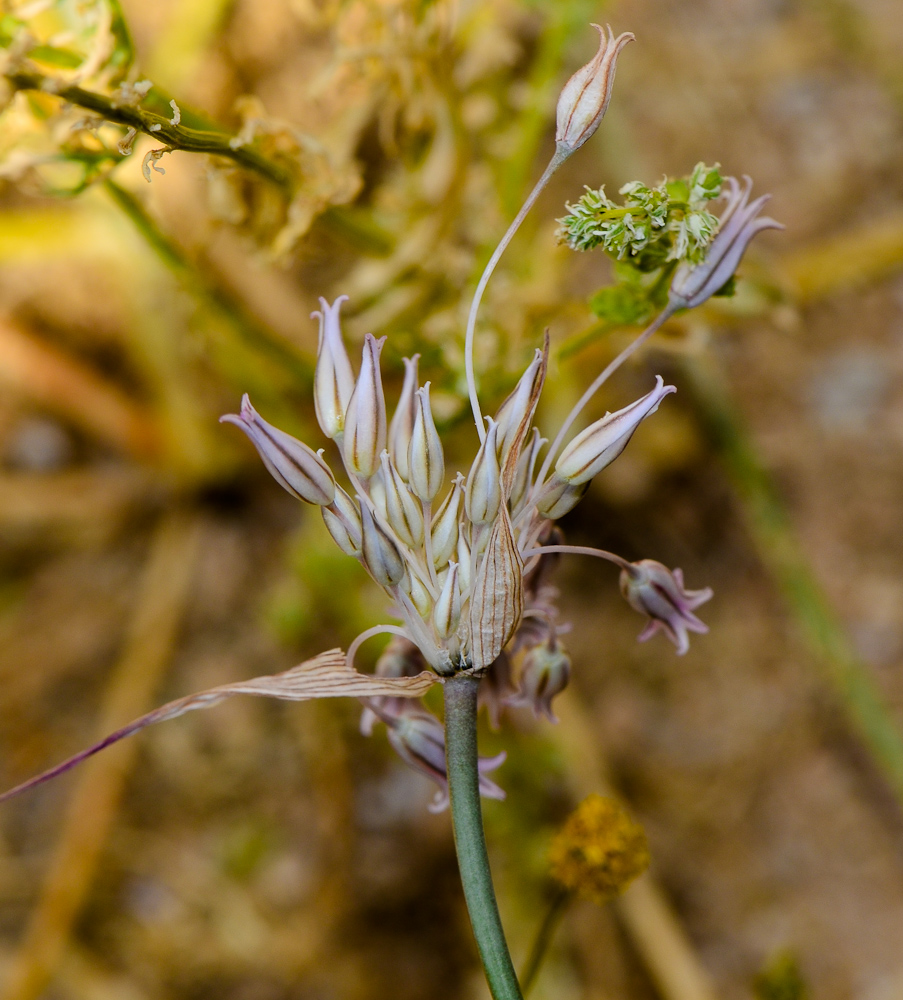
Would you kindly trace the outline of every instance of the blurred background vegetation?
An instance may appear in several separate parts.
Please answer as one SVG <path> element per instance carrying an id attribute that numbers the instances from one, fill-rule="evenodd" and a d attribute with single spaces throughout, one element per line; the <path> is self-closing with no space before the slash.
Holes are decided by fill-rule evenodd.
<path id="1" fill-rule="evenodd" d="M 573 803 L 585 793 L 615 788 L 648 832 L 653 870 L 611 908 L 578 901 L 566 915 L 534 992 L 538 998 L 903 998 L 903 672 L 903 68 L 903 20 L 895 0 L 194 0 L 5 3 L 0 29 L 5 109 L 0 116 L 0 776 L 7 787 L 170 696 L 287 667 L 384 619 L 383 599 L 313 517 L 271 482 L 244 438 L 215 423 L 247 390 L 263 416 L 317 445 L 310 395 L 317 297 L 348 294 L 347 339 L 388 334 L 383 372 L 399 388 L 402 356 L 416 350 L 459 466 L 472 455 L 460 349 L 469 288 L 550 153 L 555 98 L 564 79 L 596 50 L 592 19 L 632 32 L 602 129 L 557 175 L 489 284 L 477 349 L 485 397 L 501 399 L 549 326 L 553 361 L 540 422 L 549 428 L 634 331 L 597 320 L 588 303 L 612 275 L 600 251 L 579 255 L 556 243 L 556 219 L 583 188 L 685 175 L 701 160 L 752 177 L 788 230 L 756 240 L 735 294 L 677 320 L 594 403 L 597 415 L 640 396 L 658 371 L 680 389 L 563 524 L 570 540 L 683 567 L 689 586 L 716 588 L 703 616 L 713 629 L 680 661 L 662 639 L 637 647 L 638 624 L 605 564 L 564 563 L 558 573 L 575 672 L 556 728 L 512 711 L 484 746 L 510 753 L 499 775 L 509 800 L 484 807 L 502 907 L 516 961 L 523 962 L 547 901 L 547 845 Z M 83 1000 L 484 997 L 457 877 L 448 818 L 426 813 L 431 787 L 358 729 L 356 706 L 326 703 L 292 706 L 238 700 L 154 730 L 3 810 L 0 822 L 0 993 L 11 1000 Z"/>

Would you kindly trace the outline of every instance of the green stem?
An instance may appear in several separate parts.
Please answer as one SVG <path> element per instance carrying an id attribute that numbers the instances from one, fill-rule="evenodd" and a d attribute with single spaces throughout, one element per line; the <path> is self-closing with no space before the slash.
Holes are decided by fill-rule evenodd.
<path id="1" fill-rule="evenodd" d="M 493 887 L 482 822 L 479 785 L 476 722 L 479 679 L 458 673 L 444 683 L 447 767 L 455 843 L 464 893 L 487 980 L 494 1000 L 523 1000 L 502 927 Z"/>
<path id="2" fill-rule="evenodd" d="M 117 105 L 111 97 L 74 86 L 59 85 L 57 81 L 35 72 L 20 71 L 8 75 L 7 79 L 16 90 L 33 90 L 51 94 L 77 106 L 93 112 L 108 121 L 133 128 L 174 149 L 212 154 L 227 158 L 247 169 L 254 171 L 280 187 L 290 197 L 294 187 L 291 173 L 285 168 L 261 155 L 248 146 L 233 147 L 230 143 L 233 136 L 225 132 L 201 130 L 171 123 L 169 118 L 132 105 Z"/>
<path id="3" fill-rule="evenodd" d="M 572 897 L 571 891 L 559 886 L 538 929 L 531 950 L 520 977 L 525 998 L 534 983 L 557 927 Z"/>

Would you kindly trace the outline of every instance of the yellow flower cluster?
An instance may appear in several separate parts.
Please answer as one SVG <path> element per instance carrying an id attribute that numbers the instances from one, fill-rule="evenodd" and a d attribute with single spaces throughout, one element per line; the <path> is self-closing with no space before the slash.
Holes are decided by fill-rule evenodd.
<path id="1" fill-rule="evenodd" d="M 599 904 L 604 904 L 619 894 L 649 866 L 650 857 L 645 831 L 616 800 L 592 794 L 582 802 L 554 838 L 550 852 L 551 875 L 568 889 Z"/>

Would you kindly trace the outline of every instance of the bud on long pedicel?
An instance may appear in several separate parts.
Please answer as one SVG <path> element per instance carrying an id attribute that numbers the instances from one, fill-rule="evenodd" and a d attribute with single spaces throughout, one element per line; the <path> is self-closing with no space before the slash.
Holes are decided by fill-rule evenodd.
<path id="1" fill-rule="evenodd" d="M 388 430 L 388 446 L 394 465 L 403 479 L 409 482 L 409 451 L 415 420 L 417 407 L 416 392 L 418 384 L 418 365 L 420 354 L 415 354 L 411 359 L 404 358 L 405 373 L 402 392 Z"/>
<path id="2" fill-rule="evenodd" d="M 387 436 L 385 400 L 381 378 L 379 357 L 386 338 L 377 339 L 367 333 L 362 354 L 362 364 L 358 379 L 346 411 L 343 441 L 343 455 L 346 466 L 349 471 L 366 479 L 370 478 L 379 467 L 380 455 L 385 448 Z"/>
<path id="3" fill-rule="evenodd" d="M 656 386 L 650 393 L 626 407 L 614 413 L 610 413 L 581 432 L 565 448 L 555 465 L 556 472 L 561 479 L 576 487 L 588 482 L 621 454 L 638 426 L 645 417 L 655 412 L 663 398 L 668 394 L 676 391 L 675 386 L 665 386 L 661 377 L 656 375 Z"/>
<path id="4" fill-rule="evenodd" d="M 251 404 L 246 393 L 242 399 L 240 415 L 230 414 L 221 417 L 220 422 L 232 423 L 243 431 L 254 445 L 268 470 L 280 485 L 295 497 L 308 503 L 324 506 L 333 502 L 336 487 L 332 473 L 321 457 L 302 442 L 273 426 L 261 418 Z"/>
<path id="5" fill-rule="evenodd" d="M 482 524 L 494 521 L 501 506 L 501 495 L 500 472 L 497 451 L 497 438 L 498 426 L 492 418 L 487 418 L 489 428 L 469 473 L 465 489 L 465 507 L 468 518 L 474 524 Z"/>
<path id="6" fill-rule="evenodd" d="M 405 563 L 395 543 L 375 520 L 367 504 L 358 497 L 361 512 L 362 536 L 361 557 L 365 566 L 376 582 L 388 590 L 401 582 L 405 574 Z"/>
<path id="7" fill-rule="evenodd" d="M 425 503 L 430 503 L 438 495 L 445 477 L 444 455 L 440 438 L 432 414 L 429 395 L 430 385 L 428 381 L 423 387 L 417 390 L 415 417 L 409 452 L 409 482 L 414 493 Z"/>
<path id="8" fill-rule="evenodd" d="M 321 312 L 313 312 L 311 317 L 318 317 L 320 322 L 318 352 L 314 381 L 314 398 L 317 420 L 324 433 L 330 438 L 334 438 L 343 430 L 346 410 L 354 389 L 354 377 L 351 364 L 342 337 L 339 320 L 339 311 L 342 303 L 349 298 L 342 294 L 331 306 L 324 298 L 320 298 Z"/>
<path id="9" fill-rule="evenodd" d="M 570 154 L 587 141 L 596 131 L 607 108 L 611 95 L 618 54 L 625 45 L 636 38 L 629 31 L 615 38 L 609 25 L 606 34 L 599 25 L 593 24 L 600 34 L 600 45 L 595 57 L 573 75 L 562 90 L 557 107 L 556 144 Z"/>

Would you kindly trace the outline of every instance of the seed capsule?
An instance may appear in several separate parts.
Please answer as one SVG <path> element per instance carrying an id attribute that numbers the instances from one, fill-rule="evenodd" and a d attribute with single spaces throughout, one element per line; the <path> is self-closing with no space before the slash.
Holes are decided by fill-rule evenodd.
<path id="1" fill-rule="evenodd" d="M 343 441 L 343 454 L 346 467 L 349 471 L 366 479 L 370 478 L 379 466 L 379 456 L 385 447 L 387 436 L 385 399 L 381 379 L 379 357 L 386 338 L 377 339 L 367 333 L 363 349 L 361 370 L 346 411 Z"/>
<path id="2" fill-rule="evenodd" d="M 261 418 L 251 404 L 248 395 L 243 395 L 240 415 L 228 414 L 220 418 L 220 422 L 232 423 L 243 431 L 254 445 L 268 470 L 280 485 L 295 497 L 309 503 L 322 506 L 332 503 L 336 487 L 331 471 L 319 454 L 297 439 L 273 426 Z"/>
<path id="3" fill-rule="evenodd" d="M 339 321 L 339 311 L 342 303 L 349 298 L 342 294 L 331 306 L 324 298 L 320 298 L 321 312 L 313 312 L 311 317 L 318 317 L 320 322 L 318 354 L 314 380 L 314 398 L 317 420 L 324 433 L 330 438 L 334 438 L 343 431 L 346 410 L 354 389 L 354 378 L 351 364 L 342 337 Z"/>

